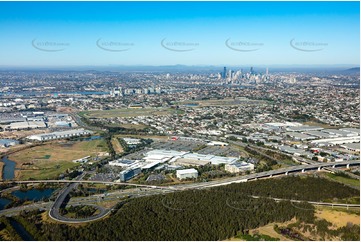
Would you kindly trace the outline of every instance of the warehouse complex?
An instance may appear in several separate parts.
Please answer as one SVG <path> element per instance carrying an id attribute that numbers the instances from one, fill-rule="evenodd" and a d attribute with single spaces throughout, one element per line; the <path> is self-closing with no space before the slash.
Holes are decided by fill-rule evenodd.
<path id="1" fill-rule="evenodd" d="M 88 135 L 92 134 L 93 132 L 88 130 L 82 129 L 75 129 L 71 130 L 68 130 L 50 133 L 45 134 L 41 134 L 33 135 L 26 137 L 27 139 L 37 141 L 46 141 L 50 140 L 61 139 L 79 136 Z"/>
<path id="2" fill-rule="evenodd" d="M 121 167 L 125 169 L 125 170 L 121 172 L 121 181 L 127 181 L 140 173 L 140 171 L 155 170 L 159 170 L 173 167 L 175 168 L 178 179 L 195 178 L 198 176 L 198 172 L 195 168 L 182 170 L 182 168 L 191 166 L 196 167 L 207 165 L 218 165 L 222 164 L 229 165 L 228 171 L 232 173 L 245 171 L 254 169 L 254 165 L 244 162 L 239 163 L 239 157 L 227 157 L 212 155 L 207 155 L 183 151 L 155 149 L 145 153 L 143 158 L 138 160 L 119 159 L 109 162 L 109 165 Z"/>

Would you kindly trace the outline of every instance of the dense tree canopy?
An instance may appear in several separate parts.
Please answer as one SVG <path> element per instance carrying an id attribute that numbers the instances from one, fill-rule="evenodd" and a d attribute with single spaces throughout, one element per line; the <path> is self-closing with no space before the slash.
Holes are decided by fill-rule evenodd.
<path id="1" fill-rule="evenodd" d="M 84 226 L 76 227 L 63 224 L 43 222 L 39 213 L 35 212 L 21 215 L 18 219 L 34 238 L 38 240 L 161 240 L 223 240 L 236 235 L 238 231 L 245 232 L 250 229 L 265 225 L 271 222 L 283 222 L 288 221 L 295 217 L 301 222 L 314 223 L 314 207 L 307 203 L 293 204 L 288 201 L 277 202 L 268 198 L 252 198 L 251 195 L 256 195 L 316 201 L 335 197 L 344 198 L 358 195 L 358 191 L 334 182 L 325 179 L 309 177 L 305 178 L 295 177 L 285 177 L 280 179 L 269 179 L 231 185 L 204 190 L 191 190 L 160 195 L 130 199 L 123 204 L 118 206 L 112 215 L 106 219 L 90 223 Z"/>

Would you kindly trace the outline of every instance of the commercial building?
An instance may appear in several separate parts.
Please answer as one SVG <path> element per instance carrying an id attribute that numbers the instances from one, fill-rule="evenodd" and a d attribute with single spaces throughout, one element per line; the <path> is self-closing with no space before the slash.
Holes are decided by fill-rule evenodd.
<path id="1" fill-rule="evenodd" d="M 13 146 L 19 144 L 19 142 L 15 140 L 9 139 L 0 139 L 0 147 L 6 147 Z"/>
<path id="2" fill-rule="evenodd" d="M 140 174 L 141 170 L 140 168 L 135 168 L 133 169 L 128 169 L 121 172 L 120 171 L 119 178 L 120 176 L 120 181 L 122 181 L 123 182 L 128 180 L 134 177 L 139 174 Z"/>
<path id="3" fill-rule="evenodd" d="M 301 125 L 303 126 L 299 126 L 287 127 L 286 129 L 287 131 L 296 132 L 310 131 L 314 131 L 323 130 L 323 128 L 321 127 L 315 126 Z"/>
<path id="4" fill-rule="evenodd" d="M 211 163 L 210 162 L 209 160 L 202 160 L 192 159 L 182 158 L 178 158 L 180 159 L 176 159 L 178 160 L 172 164 L 183 166 L 203 166 Z"/>
<path id="5" fill-rule="evenodd" d="M 347 132 L 354 134 L 355 135 L 360 135 L 360 129 L 352 128 L 343 128 L 339 130 Z"/>
<path id="6" fill-rule="evenodd" d="M 3 116 L 0 120 L 0 124 L 4 124 L 9 123 L 7 124 L 18 122 L 25 122 L 26 120 L 26 118 L 22 117 L 17 118 L 11 117 L 3 118 Z"/>
<path id="7" fill-rule="evenodd" d="M 156 161 L 154 162 L 148 163 L 141 167 L 142 170 L 151 170 L 158 166 L 160 163 L 161 162 Z"/>
<path id="8" fill-rule="evenodd" d="M 126 143 L 127 145 L 132 146 L 137 146 L 135 145 L 141 144 L 141 140 L 140 139 L 130 138 L 122 138 Z"/>
<path id="9" fill-rule="evenodd" d="M 360 136 L 355 136 L 351 137 L 343 137 L 328 139 L 323 139 L 315 140 L 311 141 L 311 143 L 316 145 L 323 146 L 328 146 L 345 144 L 350 143 L 360 142 Z"/>
<path id="10" fill-rule="evenodd" d="M 300 156 L 304 154 L 306 152 L 302 149 L 300 149 L 294 148 L 286 145 L 282 145 L 277 148 L 283 152 L 291 154 L 296 156 Z"/>
<path id="11" fill-rule="evenodd" d="M 40 141 L 44 141 L 57 139 L 61 139 L 79 136 L 92 134 L 93 132 L 88 130 L 80 129 L 77 129 L 73 130 L 69 130 L 56 132 L 44 134 L 40 134 L 28 136 L 27 139 Z"/>
<path id="12" fill-rule="evenodd" d="M 249 171 L 254 170 L 254 164 L 252 164 L 245 162 L 237 162 L 230 164 L 226 164 L 225 166 L 225 170 L 232 173 L 237 173 L 245 171 Z"/>
<path id="13" fill-rule="evenodd" d="M 340 147 L 341 147 L 348 150 L 356 152 L 360 152 L 360 143 L 347 143 L 349 144 L 340 145 Z"/>
<path id="14" fill-rule="evenodd" d="M 235 157 L 226 157 L 218 156 L 214 156 L 210 161 L 212 165 L 228 164 L 236 162 L 239 158 Z"/>
<path id="15" fill-rule="evenodd" d="M 41 128 L 45 128 L 47 127 L 44 121 L 26 121 L 22 122 L 18 122 L 12 123 L 4 129 L 9 130 L 17 130 L 32 129 Z"/>
<path id="16" fill-rule="evenodd" d="M 223 146 L 221 147 L 225 146 L 228 146 L 228 143 L 216 141 L 212 141 L 206 144 L 209 146 Z"/>
<path id="17" fill-rule="evenodd" d="M 143 159 L 148 163 L 150 163 L 158 161 L 159 163 L 163 163 L 169 161 L 173 158 L 178 158 L 189 152 L 182 152 L 171 150 L 164 150 L 156 149 L 158 150 L 153 150 L 146 153 L 146 155 Z"/>
<path id="18" fill-rule="evenodd" d="M 338 135 L 325 132 L 322 132 L 326 130 L 324 130 L 322 131 L 309 131 L 305 132 L 305 133 L 318 138 L 333 138 L 338 137 Z"/>
<path id="19" fill-rule="evenodd" d="M 111 166 L 117 166 L 121 167 L 126 168 L 133 166 L 139 163 L 138 161 L 125 159 L 118 159 L 116 160 L 110 161 L 108 164 Z"/>
<path id="20" fill-rule="evenodd" d="M 295 140 L 301 140 L 301 141 L 314 139 L 316 138 L 315 136 L 307 135 L 302 133 L 294 132 L 287 132 L 283 134 L 286 136 L 288 136 Z"/>
<path id="21" fill-rule="evenodd" d="M 346 130 L 349 130 L 346 128 L 344 129 L 328 129 L 322 130 L 325 132 L 333 135 L 337 137 L 348 137 L 357 135 L 360 135 L 354 132 L 350 132 Z"/>
<path id="22" fill-rule="evenodd" d="M 191 169 L 187 169 L 179 170 L 176 171 L 176 175 L 178 179 L 196 178 L 198 177 L 198 171 L 196 169 L 192 168 Z"/>
<path id="23" fill-rule="evenodd" d="M 82 158 L 74 160 L 72 161 L 75 163 L 84 163 L 88 162 L 91 157 L 92 156 L 87 156 Z"/>

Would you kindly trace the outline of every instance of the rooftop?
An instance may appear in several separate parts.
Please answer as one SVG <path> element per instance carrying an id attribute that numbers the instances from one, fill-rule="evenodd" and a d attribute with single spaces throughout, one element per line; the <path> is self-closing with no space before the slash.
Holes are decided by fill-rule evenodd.
<path id="1" fill-rule="evenodd" d="M 177 175 L 180 175 L 192 173 L 198 173 L 198 171 L 196 169 L 192 168 L 188 169 L 178 170 L 176 171 Z"/>

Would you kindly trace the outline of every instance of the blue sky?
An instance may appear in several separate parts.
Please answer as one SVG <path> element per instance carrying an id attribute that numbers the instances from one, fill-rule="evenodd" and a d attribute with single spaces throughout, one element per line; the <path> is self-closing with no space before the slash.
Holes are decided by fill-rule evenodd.
<path id="1" fill-rule="evenodd" d="M 260 65 L 329 65 L 342 64 L 359 65 L 360 41 L 360 10 L 359 2 L 0 2 L 0 66 L 18 66 L 117 65 Z"/>

